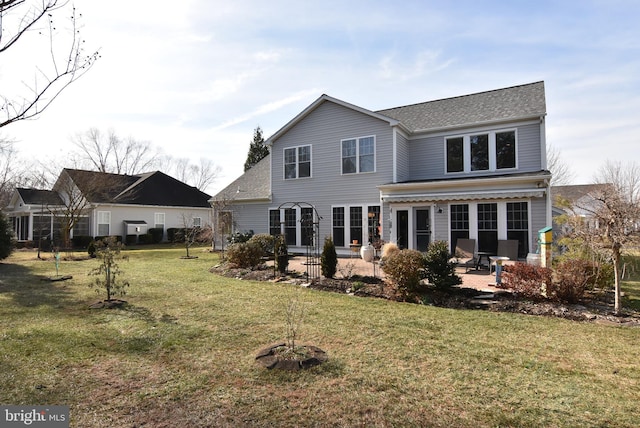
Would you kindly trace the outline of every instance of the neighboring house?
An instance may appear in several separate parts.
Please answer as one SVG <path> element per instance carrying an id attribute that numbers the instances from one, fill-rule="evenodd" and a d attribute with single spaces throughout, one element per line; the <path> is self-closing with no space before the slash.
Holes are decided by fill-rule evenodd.
<path id="1" fill-rule="evenodd" d="M 566 226 L 557 224 L 556 218 L 562 215 L 576 215 L 584 218 L 588 223 L 594 223 L 590 225 L 596 229 L 598 226 L 593 219 L 590 210 L 593 206 L 593 195 L 607 187 L 603 184 L 584 184 L 580 185 L 552 186 L 551 191 L 553 204 L 552 209 L 553 220 L 554 240 L 561 234 L 566 231 Z"/>
<path id="2" fill-rule="evenodd" d="M 292 251 L 303 251 L 307 235 L 300 219 L 312 216 L 319 225 L 319 240 L 331 235 L 339 252 L 347 254 L 351 245 L 381 240 L 423 251 L 432 240 L 446 240 L 453 249 L 458 238 L 475 238 L 480 251 L 495 252 L 498 239 L 518 239 L 520 258 L 534 250 L 538 230 L 551 224 L 550 175 L 546 163 L 545 118 L 546 114 L 544 82 L 535 83 L 383 110 L 374 112 L 325 95 L 321 96 L 267 140 L 271 154 L 211 199 L 212 204 L 223 201 L 224 215 L 233 217 L 233 230 L 284 234 Z"/>
<path id="3" fill-rule="evenodd" d="M 167 229 L 189 226 L 204 226 L 210 223 L 211 207 L 208 202 L 210 196 L 194 187 L 190 186 L 159 171 L 140 174 L 132 176 L 71 169 L 64 169 L 51 190 L 42 190 L 18 188 L 14 192 L 9 204 L 5 209 L 13 225 L 18 241 L 30 241 L 45 238 L 61 240 L 65 223 L 72 215 L 77 217 L 69 236 L 99 236 L 116 235 L 124 238 L 128 235 L 139 235 L 147 233 L 149 228 L 163 228 L 165 240 Z"/>

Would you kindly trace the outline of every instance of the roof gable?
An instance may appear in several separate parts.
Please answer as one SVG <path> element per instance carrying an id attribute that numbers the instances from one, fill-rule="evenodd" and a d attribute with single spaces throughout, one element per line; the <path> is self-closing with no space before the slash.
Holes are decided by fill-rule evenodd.
<path id="1" fill-rule="evenodd" d="M 391 127 L 399 124 L 398 120 L 380 113 L 377 113 L 363 108 L 329 96 L 325 94 L 321 96 L 274 134 L 266 141 L 267 144 L 271 144 L 283 135 L 315 110 L 321 105 L 326 102 L 331 102 L 341 106 L 361 113 L 389 123 Z"/>

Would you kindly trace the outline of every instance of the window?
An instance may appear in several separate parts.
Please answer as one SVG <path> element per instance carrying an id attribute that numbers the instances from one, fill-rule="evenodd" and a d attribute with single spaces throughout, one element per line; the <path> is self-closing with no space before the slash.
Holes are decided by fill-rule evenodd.
<path id="1" fill-rule="evenodd" d="M 482 134 L 480 135 L 476 135 L 470 136 L 471 166 L 471 171 L 485 170 L 489 170 L 489 139 L 487 134 Z"/>
<path id="2" fill-rule="evenodd" d="M 369 172 L 375 171 L 375 137 L 370 136 L 351 139 L 342 140 L 341 144 L 342 162 L 342 174 L 351 174 Z"/>
<path id="3" fill-rule="evenodd" d="M 97 232 L 98 236 L 106 236 L 110 235 L 110 227 L 111 213 L 108 211 L 98 211 L 97 216 L 98 229 Z"/>
<path id="4" fill-rule="evenodd" d="M 363 224 L 362 215 L 362 207 L 350 207 L 350 238 L 352 243 L 363 244 L 363 232 L 362 228 Z"/>
<path id="5" fill-rule="evenodd" d="M 284 231 L 286 244 L 295 246 L 297 244 L 296 221 L 296 209 L 284 209 Z"/>
<path id="6" fill-rule="evenodd" d="M 341 247 L 345 246 L 345 220 L 344 207 L 334 207 L 332 211 L 333 216 L 332 217 L 333 239 L 335 246 Z"/>
<path id="7" fill-rule="evenodd" d="M 269 233 L 273 236 L 281 234 L 281 229 L 280 210 L 275 209 L 269 211 Z"/>
<path id="8" fill-rule="evenodd" d="M 478 229 L 478 251 L 483 252 L 495 253 L 497 249 L 498 233 L 497 208 L 497 203 L 482 203 L 477 205 Z"/>
<path id="9" fill-rule="evenodd" d="M 516 168 L 516 161 L 517 151 L 515 130 L 450 137 L 445 139 L 446 163 L 445 168 L 447 173 L 483 171 L 492 171 Z"/>
<path id="10" fill-rule="evenodd" d="M 284 179 L 293 179 L 309 177 L 311 176 L 311 145 L 303 146 L 284 149 Z"/>
<path id="11" fill-rule="evenodd" d="M 506 204 L 507 208 L 507 239 L 511 239 L 518 240 L 518 258 L 525 258 L 527 254 L 528 250 L 528 206 L 527 202 L 510 202 Z"/>
<path id="12" fill-rule="evenodd" d="M 468 204 L 454 204 L 450 205 L 451 245 L 452 250 L 455 250 L 458 239 L 469 239 L 469 208 Z"/>
<path id="13" fill-rule="evenodd" d="M 193 217 L 193 226 L 194 228 L 198 228 L 202 227 L 202 221 L 201 217 Z"/>
<path id="14" fill-rule="evenodd" d="M 457 138 L 453 138 L 447 139 L 447 172 L 460 172 L 464 171 L 463 144 L 463 140 L 462 136 Z"/>
<path id="15" fill-rule="evenodd" d="M 374 243 L 380 241 L 380 230 L 381 226 L 380 221 L 380 206 L 369 206 L 367 210 L 368 226 L 368 239 L 369 243 Z"/>
<path id="16" fill-rule="evenodd" d="M 232 211 L 218 211 L 217 224 L 218 232 L 224 235 L 229 235 L 232 233 L 233 215 Z"/>
<path id="17" fill-rule="evenodd" d="M 165 223 L 165 213 L 154 213 L 154 227 L 156 228 L 160 228 L 164 229 Z"/>
<path id="18" fill-rule="evenodd" d="M 496 133 L 496 169 L 516 168 L 516 154 L 515 147 L 516 143 L 514 130 L 507 132 L 502 132 Z"/>

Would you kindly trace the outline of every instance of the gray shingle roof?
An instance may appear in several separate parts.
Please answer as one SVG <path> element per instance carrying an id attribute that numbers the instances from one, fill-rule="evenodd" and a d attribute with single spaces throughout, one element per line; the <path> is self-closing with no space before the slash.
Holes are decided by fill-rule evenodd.
<path id="1" fill-rule="evenodd" d="M 410 105 L 377 111 L 377 113 L 399 120 L 411 132 L 471 125 L 544 116 L 546 112 L 544 81 L 528 84 L 473 94 Z"/>
<path id="2" fill-rule="evenodd" d="M 213 198 L 215 200 L 242 201 L 257 200 L 269 200 L 271 196 L 271 192 L 270 155 L 267 156 L 226 187 Z"/>
<path id="3" fill-rule="evenodd" d="M 60 197 L 56 192 L 49 190 L 30 189 L 24 188 L 16 188 L 17 191 L 25 204 L 30 205 L 37 205 L 41 204 L 46 205 L 63 205 L 63 202 Z"/>
<path id="4" fill-rule="evenodd" d="M 211 196 L 159 171 L 151 172 L 133 176 L 72 169 L 65 169 L 76 185 L 91 202 L 102 203 L 113 203 L 138 205 L 185 207 L 210 207 L 208 200 Z"/>

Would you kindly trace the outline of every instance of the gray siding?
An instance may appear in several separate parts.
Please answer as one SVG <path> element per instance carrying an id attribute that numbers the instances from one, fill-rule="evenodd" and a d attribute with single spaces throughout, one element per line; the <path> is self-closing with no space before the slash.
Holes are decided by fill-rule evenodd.
<path id="1" fill-rule="evenodd" d="M 538 244 L 537 242 L 538 238 L 538 231 L 543 228 L 551 225 L 546 225 L 546 199 L 541 198 L 531 200 L 531 235 L 531 251 L 536 252 Z"/>
<path id="2" fill-rule="evenodd" d="M 380 194 L 376 186 L 382 183 L 390 183 L 393 178 L 393 150 L 392 129 L 388 123 L 330 102 L 325 102 L 317 108 L 273 144 L 272 153 L 272 189 L 273 201 L 270 208 L 277 208 L 280 204 L 288 202 L 305 202 L 312 203 L 322 218 L 320 224 L 320 234 L 322 239 L 331 234 L 332 205 L 352 206 L 357 205 L 380 205 Z M 341 140 L 351 138 L 375 135 L 376 147 L 376 161 L 375 172 L 369 173 L 341 175 Z M 296 146 L 312 145 L 312 173 L 310 178 L 283 180 L 283 149 Z M 265 222 L 269 219 L 266 211 L 264 216 Z"/>
<path id="3" fill-rule="evenodd" d="M 532 124 L 518 127 L 517 131 L 518 139 L 517 143 L 518 147 L 518 171 L 523 172 L 532 172 L 541 170 L 541 149 L 540 126 L 539 124 Z"/>
<path id="4" fill-rule="evenodd" d="M 445 174 L 445 138 L 450 135 L 437 135 L 439 136 L 427 136 L 411 139 L 409 143 L 410 150 L 409 159 L 409 171 L 410 175 L 405 181 L 438 179 L 443 178 L 452 178 L 457 175 Z M 527 124 L 515 127 L 517 131 L 517 170 L 504 171 L 508 173 L 534 172 L 541 170 L 541 155 L 540 124 Z M 496 175 L 496 171 L 472 173 L 476 176 Z M 494 129 L 512 129 L 514 126 L 502 126 Z M 467 134 L 469 131 L 462 131 L 458 134 L 452 131 L 451 135 Z M 465 176 L 471 176 L 471 174 L 459 174 Z"/>
<path id="5" fill-rule="evenodd" d="M 397 182 L 402 182 L 406 181 L 410 179 L 410 165 L 411 153 L 408 139 L 404 135 L 397 131 L 396 146 L 397 177 Z"/>
<path id="6" fill-rule="evenodd" d="M 236 205 L 228 207 L 228 211 L 233 211 L 233 232 L 247 232 L 252 230 L 255 234 L 262 233 L 268 233 L 268 212 L 270 205 L 269 203 L 250 203 L 248 204 Z"/>

